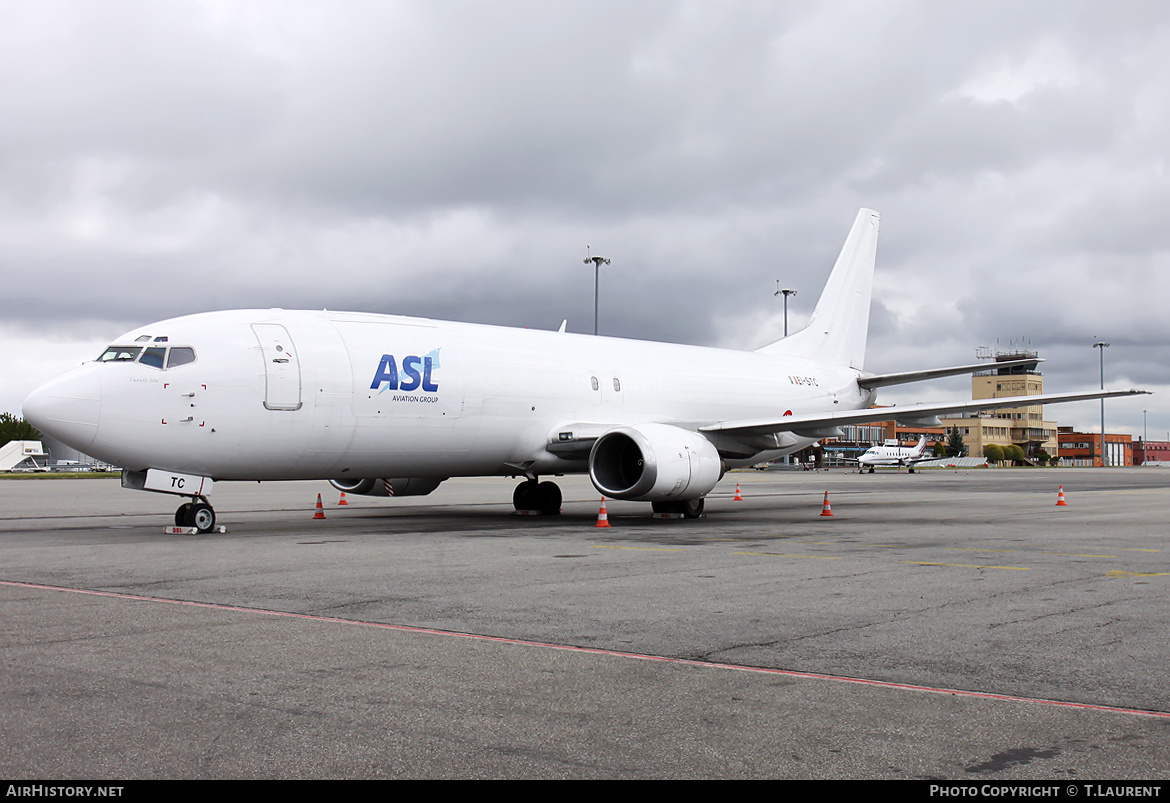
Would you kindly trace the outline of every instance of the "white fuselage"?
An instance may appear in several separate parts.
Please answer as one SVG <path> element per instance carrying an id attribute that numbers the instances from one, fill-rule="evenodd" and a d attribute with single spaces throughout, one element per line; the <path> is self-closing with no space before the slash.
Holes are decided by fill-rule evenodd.
<path id="1" fill-rule="evenodd" d="M 925 448 L 925 442 L 921 441 L 914 447 L 882 446 L 872 447 L 858 458 L 858 463 L 862 466 L 896 466 L 911 465 L 922 458 Z"/>
<path id="2" fill-rule="evenodd" d="M 657 422 L 692 430 L 717 422 L 857 409 L 871 405 L 873 394 L 857 388 L 858 371 L 805 358 L 373 314 L 271 310 L 240 310 L 192 315 L 144 326 L 115 341 L 118 345 L 194 349 L 195 361 L 171 368 L 118 360 L 88 362 L 37 390 L 25 405 L 60 438 L 81 451 L 136 472 L 151 468 L 223 479 L 320 479 L 350 477 L 558 474 L 588 470 L 585 455 L 559 456 L 547 448 L 564 431 L 601 433 L 605 426 Z M 759 454 L 725 461 L 729 467 L 789 453 L 814 441 L 785 432 Z"/>

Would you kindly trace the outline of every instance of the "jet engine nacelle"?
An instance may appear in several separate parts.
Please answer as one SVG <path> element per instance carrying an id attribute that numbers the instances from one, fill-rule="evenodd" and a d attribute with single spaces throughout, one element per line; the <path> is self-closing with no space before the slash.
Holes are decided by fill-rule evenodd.
<path id="1" fill-rule="evenodd" d="M 715 447 L 699 433 L 664 424 L 641 424 L 614 428 L 601 435 L 593 445 L 589 460 L 590 476 L 596 488 L 604 495 L 612 498 L 640 501 L 673 501 L 700 499 L 712 490 L 723 474 L 723 465 Z"/>
<path id="2" fill-rule="evenodd" d="M 348 494 L 398 497 L 403 496 L 421 496 L 430 494 L 446 477 L 412 477 L 410 478 L 394 478 L 334 479 L 329 481 L 333 487 Z"/>

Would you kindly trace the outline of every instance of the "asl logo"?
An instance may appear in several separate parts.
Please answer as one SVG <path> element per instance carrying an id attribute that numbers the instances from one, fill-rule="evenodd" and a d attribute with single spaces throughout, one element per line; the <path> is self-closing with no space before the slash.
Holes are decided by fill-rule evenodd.
<path id="1" fill-rule="evenodd" d="M 411 355 L 403 358 L 401 366 L 402 379 L 400 379 L 398 366 L 393 355 L 383 354 L 369 389 L 382 393 L 387 390 L 412 391 L 421 388 L 425 392 L 437 392 L 438 384 L 432 378 L 433 371 L 440 369 L 439 348 L 422 357 Z"/>

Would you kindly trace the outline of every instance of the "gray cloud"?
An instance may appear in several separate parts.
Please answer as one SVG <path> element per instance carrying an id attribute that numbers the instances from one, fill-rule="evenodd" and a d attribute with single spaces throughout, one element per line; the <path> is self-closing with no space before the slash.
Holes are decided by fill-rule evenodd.
<path id="1" fill-rule="evenodd" d="M 582 264 L 586 244 L 615 260 L 602 274 L 602 329 L 616 335 L 750 348 L 780 334 L 776 280 L 800 290 L 792 305 L 793 326 L 806 319 L 857 208 L 867 205 L 884 213 L 869 366 L 882 371 L 971 360 L 974 346 L 1025 338 L 1046 356 L 1050 390 L 1096 385 L 1093 337 L 1110 339 L 1110 380 L 1170 388 L 1162 360 L 1170 324 L 1155 302 L 1170 290 L 1166 142 L 1170 140 L 1170 15 L 1161 3 L 757 3 L 294 3 L 3 2 L 6 24 L 0 32 L 0 264 L 9 283 L 0 305 L 9 343 L 50 330 L 88 345 L 150 320 L 228 306 L 357 308 L 523 326 L 592 328 L 592 271 Z M 55 362 L 23 363 L 9 354 L 0 406 L 10 410 Z M 1170 411 L 1160 397 L 1117 404 L 1117 423 L 1138 432 L 1143 405 L 1170 425 Z M 962 381 L 907 391 L 939 398 L 965 395 Z"/>

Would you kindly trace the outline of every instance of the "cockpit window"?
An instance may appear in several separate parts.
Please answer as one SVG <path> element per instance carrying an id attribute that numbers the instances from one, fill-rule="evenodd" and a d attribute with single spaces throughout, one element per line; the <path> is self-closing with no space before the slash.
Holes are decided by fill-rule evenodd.
<path id="1" fill-rule="evenodd" d="M 171 368 L 195 362 L 195 353 L 193 348 L 187 347 L 172 347 L 169 352 L 167 367 Z"/>
<path id="2" fill-rule="evenodd" d="M 168 347 L 164 345 L 146 347 L 136 346 L 109 346 L 99 357 L 97 361 L 102 363 L 117 362 L 138 362 L 161 371 L 196 362 L 195 350 L 191 347 Z"/>
<path id="3" fill-rule="evenodd" d="M 109 346 L 98 358 L 98 362 L 110 362 L 114 361 L 125 362 L 135 361 L 142 347 L 124 346 Z"/>
<path id="4" fill-rule="evenodd" d="M 151 335 L 141 335 L 135 339 L 135 342 L 145 342 L 150 340 Z"/>
<path id="5" fill-rule="evenodd" d="M 139 361 L 141 363 L 157 369 L 163 369 L 166 349 L 163 347 L 151 347 L 145 349 Z"/>

